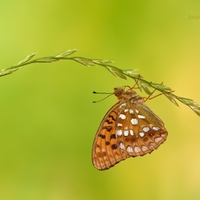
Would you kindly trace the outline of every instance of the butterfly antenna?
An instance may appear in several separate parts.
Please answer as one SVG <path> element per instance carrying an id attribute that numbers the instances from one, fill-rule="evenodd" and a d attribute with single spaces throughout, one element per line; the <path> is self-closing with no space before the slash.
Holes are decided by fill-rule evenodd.
<path id="1" fill-rule="evenodd" d="M 102 101 L 106 99 L 115 93 L 111 93 L 99 92 L 93 91 L 93 94 L 108 94 L 106 97 L 97 101 L 93 101 L 93 103 L 97 103 Z"/>

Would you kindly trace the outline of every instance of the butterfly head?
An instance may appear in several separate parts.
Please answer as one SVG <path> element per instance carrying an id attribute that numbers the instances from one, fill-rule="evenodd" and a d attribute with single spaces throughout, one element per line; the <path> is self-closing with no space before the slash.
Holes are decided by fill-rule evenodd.
<path id="1" fill-rule="evenodd" d="M 123 87 L 116 87 L 118 88 L 114 88 L 114 93 L 117 98 L 120 99 L 122 98 L 122 95 L 125 91 Z"/>

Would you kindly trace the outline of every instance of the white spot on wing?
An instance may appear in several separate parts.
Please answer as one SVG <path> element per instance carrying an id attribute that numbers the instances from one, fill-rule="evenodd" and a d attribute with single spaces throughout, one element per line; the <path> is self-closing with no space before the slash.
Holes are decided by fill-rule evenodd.
<path id="1" fill-rule="evenodd" d="M 128 112 L 129 109 L 124 109 L 124 112 Z"/>
<path id="2" fill-rule="evenodd" d="M 138 115 L 138 118 L 143 119 L 145 119 L 145 116 L 142 115 Z"/>
<path id="3" fill-rule="evenodd" d="M 161 128 L 157 127 L 152 127 L 152 129 L 155 131 L 157 131 Z"/>
<path id="4" fill-rule="evenodd" d="M 119 108 L 125 107 L 126 105 L 126 103 L 122 103 L 124 104 L 121 104 Z"/>
<path id="5" fill-rule="evenodd" d="M 123 143 L 121 142 L 119 145 L 119 146 L 121 149 L 125 149 L 125 147 Z"/>
<path id="6" fill-rule="evenodd" d="M 133 137 L 134 134 L 133 130 L 130 130 L 130 135 L 132 135 Z"/>
<path id="7" fill-rule="evenodd" d="M 132 151 L 133 153 L 133 148 L 129 146 L 127 148 L 127 152 L 131 153 Z"/>
<path id="8" fill-rule="evenodd" d="M 165 134 L 161 134 L 161 137 L 166 138 L 166 134 L 164 133 Z"/>
<path id="9" fill-rule="evenodd" d="M 143 127 L 143 129 L 141 129 L 145 132 L 147 132 L 151 129 L 148 127 Z"/>
<path id="10" fill-rule="evenodd" d="M 129 132 L 128 130 L 124 130 L 124 136 L 128 136 Z"/>
<path id="11" fill-rule="evenodd" d="M 118 136 L 122 136 L 122 130 L 117 130 L 116 132 Z"/>
<path id="12" fill-rule="evenodd" d="M 164 139 L 162 137 L 158 137 L 153 140 L 157 143 L 161 141 L 162 140 Z"/>
<path id="13" fill-rule="evenodd" d="M 134 113 L 133 109 L 130 109 L 129 112 L 130 114 L 134 114 Z"/>
<path id="14" fill-rule="evenodd" d="M 150 141 L 149 146 L 153 148 L 156 146 L 156 143 L 152 142 L 151 143 Z"/>
<path id="15" fill-rule="evenodd" d="M 137 125 L 138 124 L 138 120 L 136 118 L 132 118 L 131 121 L 131 122 L 133 125 Z"/>
<path id="16" fill-rule="evenodd" d="M 139 153 L 141 151 L 140 147 L 136 146 L 134 148 L 135 153 Z"/>
<path id="17" fill-rule="evenodd" d="M 144 137 L 145 133 L 144 135 L 144 132 L 139 132 L 140 137 Z"/>
<path id="18" fill-rule="evenodd" d="M 120 123 L 117 124 L 118 127 L 122 127 L 122 124 Z"/>
<path id="19" fill-rule="evenodd" d="M 120 113 L 119 118 L 124 119 L 127 117 L 123 114 L 121 114 Z"/>
<path id="20" fill-rule="evenodd" d="M 148 150 L 147 146 L 142 146 L 142 151 L 147 151 Z"/>

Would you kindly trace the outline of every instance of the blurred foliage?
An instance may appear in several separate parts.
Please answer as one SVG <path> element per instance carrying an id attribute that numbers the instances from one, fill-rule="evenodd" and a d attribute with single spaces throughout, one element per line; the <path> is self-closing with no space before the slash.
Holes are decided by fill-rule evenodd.
<path id="1" fill-rule="evenodd" d="M 43 63 L 46 58 L 37 61 L 33 68 L 31 64 L 11 76 L 1 77 L 0 198 L 5 200 L 128 199 L 158 200 L 181 199 L 181 200 L 200 200 L 199 118 L 181 104 L 179 110 L 162 96 L 145 103 L 164 121 L 170 137 L 157 151 L 143 157 L 128 159 L 108 171 L 100 172 L 93 168 L 91 160 L 92 139 L 106 111 L 117 101 L 112 97 L 99 104 L 92 104 L 94 90 L 112 91 L 112 87 L 135 84 L 133 79 L 117 78 L 105 72 L 105 68 L 118 76 L 128 76 L 129 69 L 139 69 L 141 75 L 138 87 L 148 93 L 155 89 L 151 87 L 168 87 L 160 83 L 173 86 L 177 93 L 181 95 L 173 96 L 174 92 L 170 94 L 177 102 L 184 101 L 192 105 L 194 102 L 178 96 L 190 97 L 200 103 L 199 80 L 200 52 L 199 1 L 20 1 L 7 0 L 0 3 L 0 28 L 1 69 L 11 65 L 29 52 L 42 52 L 43 55 L 53 55 L 66 49 L 80 48 L 82 57 L 77 59 L 76 62 L 59 62 L 46 66 Z M 97 58 L 106 58 L 106 65 L 116 66 L 116 68 L 95 67 L 89 68 L 80 67 L 76 62 L 82 62 L 81 58 L 89 57 L 96 61 L 95 66 L 102 60 Z M 33 61 L 32 54 L 20 62 Z M 150 87 L 144 80 L 154 80 Z M 138 78 L 137 71 L 129 72 Z M 128 73 L 117 73 L 116 68 Z M 108 63 L 107 60 L 114 60 L 115 63 Z M 10 68 L 11 72 L 17 68 Z"/>

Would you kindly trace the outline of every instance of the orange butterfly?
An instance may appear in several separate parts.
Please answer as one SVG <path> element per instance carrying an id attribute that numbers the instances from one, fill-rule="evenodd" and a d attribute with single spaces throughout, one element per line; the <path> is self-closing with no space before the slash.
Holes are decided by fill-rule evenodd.
<path id="1" fill-rule="evenodd" d="M 92 160 L 94 167 L 100 170 L 104 170 L 108 169 L 123 160 L 130 157 L 142 156 L 147 154 L 158 148 L 166 139 L 168 134 L 161 119 L 152 112 L 148 107 L 144 105 L 145 100 L 139 95 L 131 88 L 125 91 L 124 88 L 114 88 L 114 94 L 119 100 L 107 113 L 104 117 L 99 127 L 94 140 L 92 151 Z"/>

